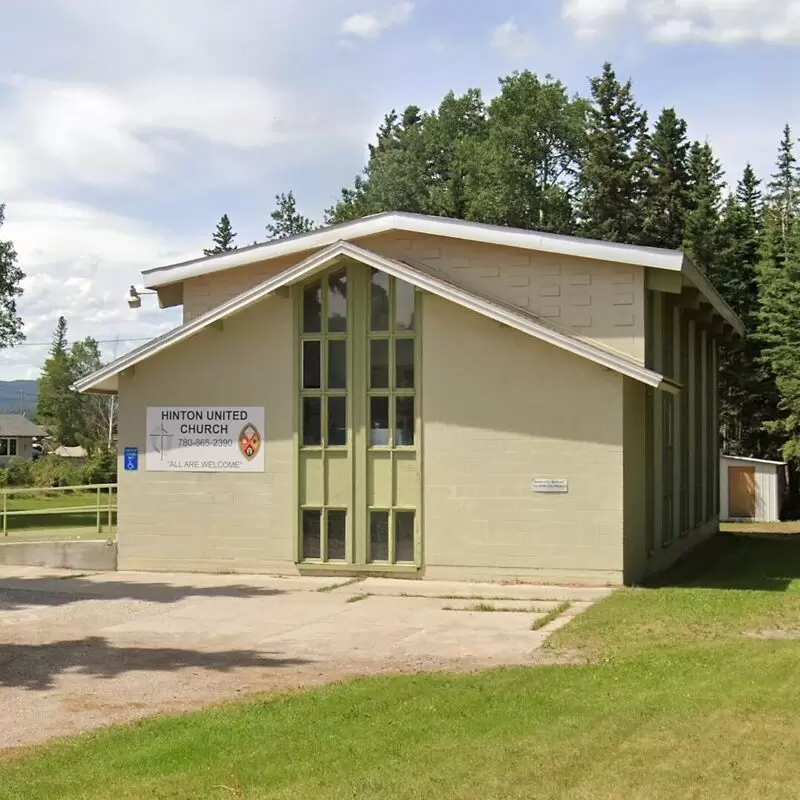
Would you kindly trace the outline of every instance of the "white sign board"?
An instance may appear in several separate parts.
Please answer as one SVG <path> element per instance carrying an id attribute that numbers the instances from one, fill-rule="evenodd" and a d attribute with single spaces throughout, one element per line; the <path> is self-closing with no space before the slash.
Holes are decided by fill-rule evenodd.
<path id="1" fill-rule="evenodd" d="M 203 472 L 264 472 L 264 407 L 217 406 L 213 407 L 148 407 L 146 417 L 147 430 L 146 471 Z"/>
<path id="2" fill-rule="evenodd" d="M 535 478 L 532 487 L 535 493 L 568 493 L 568 483 L 567 479 L 553 479 Z"/>

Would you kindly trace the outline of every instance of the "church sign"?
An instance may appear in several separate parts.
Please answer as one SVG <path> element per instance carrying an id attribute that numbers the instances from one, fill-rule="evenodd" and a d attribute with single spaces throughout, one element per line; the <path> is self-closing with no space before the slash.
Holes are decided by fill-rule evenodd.
<path id="1" fill-rule="evenodd" d="M 193 406 L 189 407 L 147 407 L 147 443 L 145 467 L 148 471 L 201 472 L 264 472 L 264 407 Z"/>

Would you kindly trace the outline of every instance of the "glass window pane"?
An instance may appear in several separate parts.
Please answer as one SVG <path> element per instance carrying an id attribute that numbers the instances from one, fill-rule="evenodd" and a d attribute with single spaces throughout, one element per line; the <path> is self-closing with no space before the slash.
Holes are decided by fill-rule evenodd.
<path id="1" fill-rule="evenodd" d="M 347 280 L 346 271 L 344 269 L 330 275 L 328 279 L 328 332 L 342 332 L 347 330 Z"/>
<path id="2" fill-rule="evenodd" d="M 17 438 L 13 438 L 9 440 L 9 456 L 17 456 Z"/>
<path id="3" fill-rule="evenodd" d="M 347 343 L 343 340 L 334 340 L 328 342 L 327 385 L 328 389 L 347 389 Z"/>
<path id="4" fill-rule="evenodd" d="M 8 456 L 8 439 L 0 439 L 0 456 Z"/>
<path id="5" fill-rule="evenodd" d="M 317 559 L 321 557 L 321 543 L 320 539 L 321 527 L 321 511 L 317 510 L 302 510 L 302 555 L 303 559 Z"/>
<path id="6" fill-rule="evenodd" d="M 375 331 L 389 331 L 389 276 L 385 273 L 373 269 L 371 279 L 371 313 L 370 330 Z"/>
<path id="7" fill-rule="evenodd" d="M 415 515 L 413 511 L 397 511 L 395 514 L 395 562 L 414 562 L 414 517 Z"/>
<path id="8" fill-rule="evenodd" d="M 395 330 L 413 330 L 415 326 L 415 289 L 412 285 L 400 280 L 395 280 Z"/>
<path id="9" fill-rule="evenodd" d="M 396 383 L 396 388 L 414 388 L 414 339 L 398 339 L 395 343 L 396 348 L 395 355 Z"/>
<path id="10" fill-rule="evenodd" d="M 414 397 L 396 397 L 396 404 L 395 433 L 394 440 L 395 446 L 414 446 L 415 425 L 414 402 Z"/>
<path id="11" fill-rule="evenodd" d="M 388 561 L 389 555 L 388 545 L 389 511 L 372 511 L 370 514 L 370 561 Z"/>
<path id="12" fill-rule="evenodd" d="M 371 397 L 370 402 L 370 444 L 374 446 L 385 446 L 389 444 L 389 397 Z"/>
<path id="13" fill-rule="evenodd" d="M 327 515 L 327 560 L 345 560 L 346 556 L 346 512 L 342 510 L 328 510 Z"/>
<path id="14" fill-rule="evenodd" d="M 305 397 L 302 401 L 302 424 L 303 436 L 302 440 L 304 446 L 317 446 L 321 445 L 321 398 L 317 397 Z"/>
<path id="15" fill-rule="evenodd" d="M 317 389 L 321 388 L 321 341 L 303 341 L 303 389 Z"/>
<path id="16" fill-rule="evenodd" d="M 370 340 L 370 388 L 389 388 L 389 341 L 384 339 Z"/>
<path id="17" fill-rule="evenodd" d="M 303 331 L 306 333 L 316 333 L 321 331 L 321 317 L 322 305 L 321 282 L 315 282 L 315 283 L 305 287 L 303 297 Z"/>
<path id="18" fill-rule="evenodd" d="M 347 443 L 347 399 L 343 396 L 334 396 L 328 398 L 328 431 L 327 444 L 330 446 L 345 446 Z"/>

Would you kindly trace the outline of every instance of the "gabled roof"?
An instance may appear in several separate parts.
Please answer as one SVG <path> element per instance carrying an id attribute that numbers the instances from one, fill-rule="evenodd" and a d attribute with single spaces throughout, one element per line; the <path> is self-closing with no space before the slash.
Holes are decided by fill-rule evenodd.
<path id="1" fill-rule="evenodd" d="M 663 376 L 643 367 L 633 359 L 548 324 L 530 312 L 467 290 L 442 277 L 431 270 L 380 255 L 347 242 L 339 241 L 296 265 L 246 291 L 195 319 L 134 350 L 91 375 L 77 382 L 75 388 L 79 391 L 116 391 L 117 376 L 125 370 L 161 351 L 196 334 L 212 324 L 247 308 L 285 287 L 305 279 L 343 258 L 349 258 L 399 278 L 421 289 L 432 293 L 471 310 L 650 386 L 672 389 Z"/>
<path id="2" fill-rule="evenodd" d="M 717 313 L 742 336 L 744 332 L 742 323 L 708 280 L 683 252 L 674 250 L 616 243 L 440 217 L 400 212 L 385 212 L 280 240 L 254 245 L 219 255 L 151 268 L 142 272 L 145 287 L 151 289 L 168 286 L 188 279 L 289 255 L 300 254 L 327 247 L 340 241 L 349 241 L 392 231 L 430 235 L 475 242 L 639 266 L 681 273 L 714 308 Z"/>
<path id="3" fill-rule="evenodd" d="M 35 424 L 22 415 L 16 414 L 0 414 L 0 437 L 41 437 L 47 434 L 44 428 Z"/>

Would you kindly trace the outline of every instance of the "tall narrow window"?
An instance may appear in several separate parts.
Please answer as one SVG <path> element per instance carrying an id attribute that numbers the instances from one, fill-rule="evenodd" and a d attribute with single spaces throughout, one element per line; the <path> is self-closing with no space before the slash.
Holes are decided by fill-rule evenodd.
<path id="1" fill-rule="evenodd" d="M 416 559 L 415 545 L 416 494 L 408 488 L 417 474 L 416 465 L 418 428 L 417 423 L 417 338 L 418 330 L 416 289 L 411 285 L 373 269 L 370 278 L 370 304 L 368 390 L 369 460 L 373 477 L 374 497 L 369 510 L 369 537 L 368 557 L 371 562 L 397 564 L 414 563 Z"/>
<path id="2" fill-rule="evenodd" d="M 346 561 L 348 552 L 349 525 L 346 493 L 332 493 L 331 487 L 342 485 L 342 476 L 349 473 L 349 410 L 350 358 L 348 344 L 349 316 L 348 271 L 343 267 L 305 285 L 302 290 L 299 358 L 300 481 L 299 558 L 304 562 Z"/>

